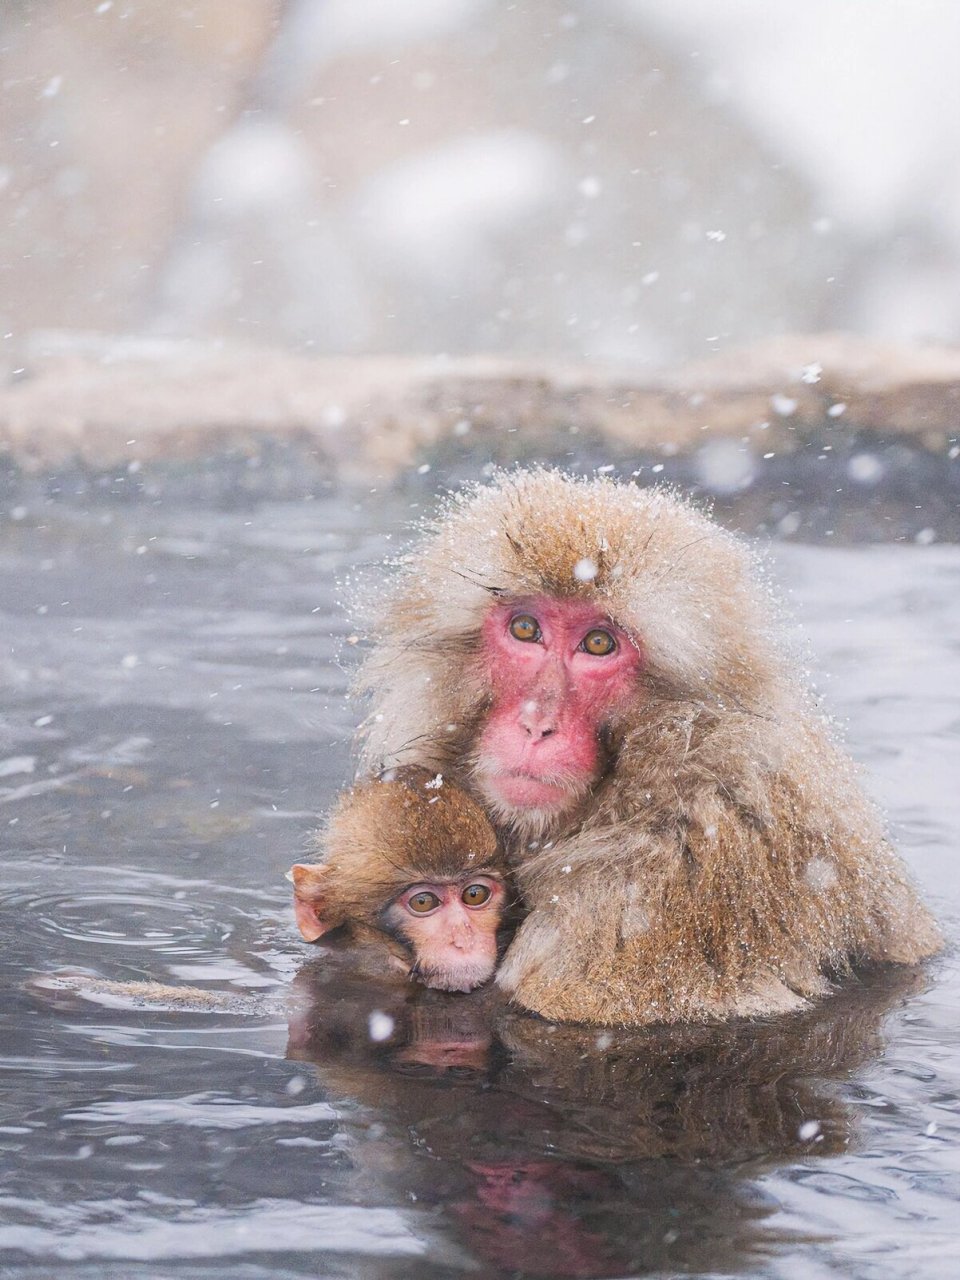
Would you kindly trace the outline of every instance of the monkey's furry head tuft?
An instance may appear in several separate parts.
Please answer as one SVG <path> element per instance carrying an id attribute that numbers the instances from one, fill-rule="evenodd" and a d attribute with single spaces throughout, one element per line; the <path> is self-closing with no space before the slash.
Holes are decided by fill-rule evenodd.
<path id="1" fill-rule="evenodd" d="M 492 602 L 546 595 L 594 602 L 641 647 L 644 683 L 668 697 L 698 702 L 720 711 L 726 706 L 769 718 L 796 698 L 796 685 L 778 656 L 775 632 L 776 610 L 748 547 L 676 494 L 664 489 L 645 490 L 604 478 L 575 478 L 555 470 L 502 472 L 490 486 L 473 488 L 450 498 L 417 545 L 398 562 L 396 579 L 382 606 L 373 649 L 358 683 L 374 695 L 372 712 L 363 729 L 365 765 L 375 767 L 405 758 L 432 759 L 439 765 L 460 755 L 471 713 L 481 715 L 486 690 L 467 658 L 478 651 L 482 621 Z"/>
<path id="2" fill-rule="evenodd" d="M 387 771 L 381 777 L 358 785 L 334 808 L 322 839 L 332 899 L 349 919 L 371 918 L 406 885 L 459 878 L 468 869 L 479 873 L 496 869 L 499 854 L 496 836 L 481 807 L 465 793 L 423 767 L 407 766 Z"/>

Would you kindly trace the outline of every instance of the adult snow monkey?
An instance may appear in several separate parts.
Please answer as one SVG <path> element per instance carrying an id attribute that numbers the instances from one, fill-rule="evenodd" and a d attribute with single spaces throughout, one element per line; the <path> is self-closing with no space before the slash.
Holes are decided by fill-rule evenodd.
<path id="1" fill-rule="evenodd" d="M 775 608 L 746 545 L 671 492 L 537 469 L 501 475 L 491 484 L 451 498 L 381 591 L 372 647 L 358 680 L 371 705 L 361 732 L 363 765 L 369 770 L 411 762 L 439 771 L 480 799 L 507 848 L 528 914 L 509 948 L 495 980 L 517 1005 L 556 1021 L 635 1025 L 773 1014 L 800 1007 L 859 966 L 919 962 L 941 948 L 940 932 L 910 883 L 855 775 L 778 643 Z"/>

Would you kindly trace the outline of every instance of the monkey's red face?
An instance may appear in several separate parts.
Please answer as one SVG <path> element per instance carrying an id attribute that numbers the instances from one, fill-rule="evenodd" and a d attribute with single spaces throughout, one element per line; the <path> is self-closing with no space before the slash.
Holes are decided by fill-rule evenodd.
<path id="1" fill-rule="evenodd" d="M 498 605 L 489 613 L 483 628 L 483 654 L 494 702 L 479 739 L 476 775 L 482 793 L 501 817 L 520 826 L 537 826 L 571 808 L 598 778 L 603 763 L 599 737 L 617 703 L 633 690 L 641 664 L 641 653 L 630 637 L 589 603 L 537 597 L 509 605 Z"/>
<path id="2" fill-rule="evenodd" d="M 426 985 L 435 989 L 467 992 L 486 982 L 493 974 L 497 961 L 497 932 L 505 905 L 505 889 L 501 880 L 487 875 L 475 875 L 455 882 L 423 883 L 409 886 L 393 901 L 384 914 L 385 924 L 410 946 L 416 958 L 413 972 Z"/>

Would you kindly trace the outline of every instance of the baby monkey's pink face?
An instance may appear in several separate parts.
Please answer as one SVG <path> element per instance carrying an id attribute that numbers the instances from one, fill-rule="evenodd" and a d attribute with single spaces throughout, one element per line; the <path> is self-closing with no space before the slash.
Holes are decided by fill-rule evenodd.
<path id="1" fill-rule="evenodd" d="M 386 928 L 410 947 L 416 957 L 412 972 L 423 984 L 436 989 L 465 992 L 478 987 L 492 977 L 497 963 L 497 932 L 506 904 L 505 886 L 499 878 L 485 873 L 446 882 L 422 882 L 406 887 L 384 911 L 382 919 Z"/>

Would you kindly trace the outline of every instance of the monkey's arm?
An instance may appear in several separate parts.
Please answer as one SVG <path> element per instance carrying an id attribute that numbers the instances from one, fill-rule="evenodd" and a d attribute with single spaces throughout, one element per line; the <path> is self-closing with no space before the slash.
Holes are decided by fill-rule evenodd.
<path id="1" fill-rule="evenodd" d="M 36 975 L 26 982 L 26 990 L 48 1004 L 81 1001 L 117 1008 L 140 1008 L 183 1013 L 217 1013 L 247 1015 L 269 1014 L 284 1010 L 286 997 L 280 989 L 232 992 L 212 991 L 194 986 L 167 984 L 155 981 L 121 981 L 99 978 L 85 974 L 53 973 Z M 401 985 L 407 985 L 411 962 L 409 954 L 380 931 L 360 926 L 339 930 L 337 936 L 324 939 L 324 955 L 331 961 L 330 970 L 347 970 L 351 975 Z"/>
<path id="2" fill-rule="evenodd" d="M 47 1003 L 84 1001 L 114 1008 L 139 1008 L 182 1013 L 218 1013 L 248 1015 L 275 1012 L 283 1007 L 283 1000 L 275 994 L 248 991 L 234 993 L 209 991 L 198 987 L 166 984 L 152 981 L 121 981 L 102 979 L 80 974 L 47 974 L 36 976 L 27 982 L 26 989 L 33 995 Z"/>
<path id="3" fill-rule="evenodd" d="M 770 788 L 771 805 L 763 818 L 713 794 L 701 796 L 682 827 L 625 836 L 622 830 L 595 831 L 564 841 L 520 870 L 521 891 L 532 909 L 505 957 L 496 981 L 517 1005 L 555 1021 L 626 1025 L 774 1014 L 798 1008 L 855 968 L 878 963 L 916 963 L 936 953 L 943 944 L 938 930 L 875 824 L 824 826 L 811 822 L 802 802 L 784 784 Z M 610 857 L 610 844 L 619 837 L 622 845 L 615 860 Z"/>

